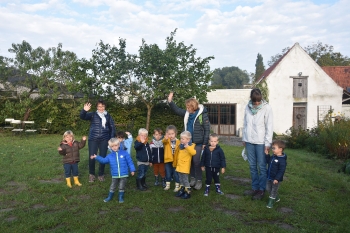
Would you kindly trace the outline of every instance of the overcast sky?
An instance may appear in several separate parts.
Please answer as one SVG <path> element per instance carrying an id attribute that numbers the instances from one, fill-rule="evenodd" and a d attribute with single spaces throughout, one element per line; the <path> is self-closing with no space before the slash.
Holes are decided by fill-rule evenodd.
<path id="1" fill-rule="evenodd" d="M 340 52 L 344 55 L 350 56 L 350 0 L 311 0 L 307 1 L 289 0 L 241 0 L 169 0 L 147 1 L 135 0 L 129 1 L 107 0 L 75 0 L 71 1 L 61 0 L 34 1 L 0 0 L 0 56 L 12 57 L 8 51 L 12 43 L 21 43 L 24 39 L 35 48 L 40 46 L 46 49 L 50 47 L 57 47 L 58 43 L 63 43 L 63 49 L 75 52 L 79 58 L 90 58 L 92 50 L 100 40 L 111 45 L 118 45 L 118 38 L 126 39 L 128 53 L 136 53 L 144 38 L 147 44 L 156 43 L 163 49 L 165 45 L 165 40 L 175 28 L 179 28 L 175 38 L 178 42 L 182 41 L 187 45 L 193 44 L 197 51 L 199 57 L 216 56 L 210 63 L 212 69 L 228 66 L 236 66 L 249 72 L 255 72 L 255 62 L 258 53 L 262 54 L 266 68 L 271 56 L 281 52 L 283 48 L 293 46 L 297 41 L 303 47 L 313 44 L 319 41 L 334 46 L 335 51 Z"/>

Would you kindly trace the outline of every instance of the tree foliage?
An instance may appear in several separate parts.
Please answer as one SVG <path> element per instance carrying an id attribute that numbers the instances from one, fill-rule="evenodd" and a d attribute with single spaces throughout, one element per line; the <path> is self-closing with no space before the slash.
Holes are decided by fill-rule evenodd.
<path id="1" fill-rule="evenodd" d="M 46 51 L 43 47 L 34 48 L 25 40 L 20 44 L 13 44 L 9 51 L 14 54 L 14 58 L 1 58 L 0 82 L 10 94 L 1 96 L 2 101 L 7 101 L 7 105 L 11 105 L 11 111 L 20 115 L 25 121 L 29 116 L 31 111 L 33 111 L 43 104 L 48 105 L 53 99 L 57 99 L 59 95 L 68 93 L 65 87 L 66 82 L 71 79 L 68 70 L 72 63 L 76 60 L 76 56 L 73 52 L 67 51 L 63 51 L 62 44 L 58 44 L 58 46 L 49 48 Z M 19 101 L 15 103 L 10 101 L 15 97 Z M 9 109 L 3 110 L 8 111 Z"/>
<path id="2" fill-rule="evenodd" d="M 258 52 L 255 66 L 256 68 L 254 78 L 254 82 L 257 82 L 261 76 L 264 72 L 265 71 L 265 67 L 263 62 L 263 58 L 261 54 L 259 53 Z"/>
<path id="3" fill-rule="evenodd" d="M 87 83 L 92 80 L 94 87 L 94 92 L 98 95 L 108 98 L 120 97 L 122 101 L 132 101 L 136 100 L 140 101 L 146 105 L 148 110 L 147 114 L 146 127 L 148 130 L 150 123 L 151 111 L 153 107 L 161 101 L 166 99 L 167 94 L 172 91 L 176 94 L 177 100 L 182 103 L 186 99 L 194 96 L 201 101 L 206 101 L 206 94 L 211 88 L 207 85 L 211 81 L 212 75 L 209 65 L 209 61 L 214 58 L 212 56 L 204 58 L 196 57 L 196 50 L 193 45 L 187 46 L 182 42 L 177 42 L 174 38 L 176 33 L 176 29 L 170 36 L 166 38 L 166 44 L 165 49 L 161 49 L 157 44 L 148 44 L 143 40 L 137 54 L 129 54 L 126 50 L 126 41 L 123 39 L 119 39 L 119 46 L 111 46 L 100 41 L 97 48 L 93 50 L 91 61 L 81 61 L 80 66 L 78 62 L 74 72 L 86 69 L 79 77 L 82 80 L 75 80 L 79 83 Z"/>
<path id="4" fill-rule="evenodd" d="M 350 64 L 350 58 L 341 54 L 340 52 L 336 52 L 334 51 L 334 47 L 332 45 L 324 44 L 320 41 L 316 43 L 305 47 L 304 46 L 304 50 L 309 54 L 311 58 L 315 60 L 318 65 L 323 66 L 349 66 Z M 268 60 L 268 65 L 271 66 L 283 56 L 283 55 L 291 48 L 287 47 L 282 50 L 281 54 L 277 54 L 271 57 L 269 61 Z"/>
<path id="5" fill-rule="evenodd" d="M 234 66 L 230 67 L 226 67 L 220 68 L 214 70 L 212 84 L 212 88 L 219 89 L 238 89 L 243 88 L 243 85 L 249 83 L 249 75 L 247 71 L 243 71 L 239 68 Z"/>

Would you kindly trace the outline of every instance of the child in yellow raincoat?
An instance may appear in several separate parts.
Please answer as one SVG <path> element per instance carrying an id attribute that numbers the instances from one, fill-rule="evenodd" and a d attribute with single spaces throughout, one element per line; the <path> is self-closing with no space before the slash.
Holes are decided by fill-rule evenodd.
<path id="1" fill-rule="evenodd" d="M 180 134 L 180 143 L 181 141 L 180 147 L 177 154 L 175 154 L 174 162 L 173 164 L 175 168 L 176 166 L 176 172 L 178 172 L 179 179 L 180 183 L 180 190 L 177 192 L 176 197 L 181 197 L 182 199 L 186 199 L 190 198 L 191 188 L 189 181 L 189 177 L 192 157 L 196 154 L 195 145 L 194 143 L 191 143 L 191 134 L 189 131 L 185 131 Z"/>

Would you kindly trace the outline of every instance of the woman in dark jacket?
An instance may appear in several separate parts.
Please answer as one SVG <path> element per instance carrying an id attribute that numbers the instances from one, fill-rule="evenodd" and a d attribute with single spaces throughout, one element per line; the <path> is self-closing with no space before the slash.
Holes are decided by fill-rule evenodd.
<path id="1" fill-rule="evenodd" d="M 108 143 L 109 139 L 115 137 L 116 131 L 114 121 L 110 114 L 105 110 L 106 105 L 102 99 L 97 102 L 97 112 L 88 112 L 91 108 L 91 103 L 86 103 L 80 113 L 80 118 L 84 120 L 89 120 L 91 124 L 90 125 L 89 135 L 88 139 L 89 157 L 89 182 L 94 182 L 95 178 L 95 159 L 90 158 L 91 155 L 98 154 L 103 157 L 106 157 L 108 147 Z M 104 172 L 105 164 L 100 163 L 99 166 L 98 178 L 100 181 L 104 181 Z"/>
<path id="2" fill-rule="evenodd" d="M 173 97 L 173 93 L 171 92 L 168 97 L 168 103 L 171 108 L 177 115 L 184 116 L 184 130 L 190 132 L 192 136 L 192 142 L 196 144 L 195 148 L 196 150 L 196 155 L 192 157 L 191 168 L 190 172 L 191 178 L 190 186 L 197 190 L 201 189 L 202 185 L 202 172 L 200 163 L 200 159 L 202 151 L 208 143 L 210 131 L 210 124 L 206 108 L 201 104 L 199 104 L 197 100 L 193 98 L 187 99 L 185 102 L 186 106 L 186 110 L 180 108 L 172 101 Z"/>

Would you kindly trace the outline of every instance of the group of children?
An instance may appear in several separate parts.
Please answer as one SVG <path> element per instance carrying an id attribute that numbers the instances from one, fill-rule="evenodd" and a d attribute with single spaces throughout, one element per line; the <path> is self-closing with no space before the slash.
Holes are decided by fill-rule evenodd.
<path id="1" fill-rule="evenodd" d="M 177 193 L 175 196 L 183 199 L 187 199 L 191 197 L 191 187 L 189 182 L 189 178 L 192 156 L 196 155 L 195 145 L 191 140 L 192 136 L 189 131 L 185 131 L 180 134 L 180 139 L 177 138 L 177 128 L 173 125 L 168 125 L 164 136 L 161 128 L 155 128 L 152 140 L 149 144 L 148 131 L 143 128 L 139 129 L 138 134 L 134 143 L 134 148 L 136 152 L 137 167 L 136 184 L 137 189 L 142 191 L 147 190 L 146 177 L 147 171 L 149 167 L 153 167 L 153 171 L 155 179 L 154 185 L 159 186 L 161 177 L 161 184 L 164 190 L 169 190 L 171 186 L 171 181 L 175 180 L 175 186 L 173 191 Z M 116 138 L 112 138 L 108 141 L 110 153 L 105 158 L 97 155 L 91 155 L 90 158 L 95 159 L 103 164 L 110 164 L 110 170 L 112 177 L 112 183 L 109 190 L 109 196 L 103 201 L 107 202 L 112 199 L 118 185 L 119 194 L 118 196 L 120 204 L 124 202 L 124 192 L 127 178 L 130 171 L 132 176 L 134 175 L 136 170 L 131 157 L 131 147 L 133 139 L 131 134 L 128 131 L 126 140 L 124 132 L 118 132 Z M 220 188 L 219 173 L 220 169 L 224 174 L 226 165 L 224 152 L 218 144 L 218 135 L 212 134 L 210 137 L 210 145 L 206 146 L 203 151 L 201 163 L 203 171 L 206 171 L 207 177 L 204 195 L 208 196 L 211 182 L 214 178 L 217 194 L 223 194 Z M 63 139 L 58 149 L 59 154 L 63 155 L 63 161 L 66 179 L 68 187 L 72 187 L 70 180 L 71 172 L 74 176 L 75 184 L 81 186 L 78 180 L 78 172 L 79 152 L 85 145 L 86 141 L 85 135 L 80 143 L 74 140 L 74 136 L 72 131 L 66 131 L 63 136 Z"/>
<path id="2" fill-rule="evenodd" d="M 137 167 L 136 185 L 138 190 L 142 191 L 147 190 L 146 177 L 148 168 L 153 166 L 153 170 L 155 179 L 154 185 L 159 186 L 159 175 L 161 178 L 161 184 L 164 190 L 170 190 L 171 180 L 175 181 L 174 195 L 183 199 L 187 199 L 191 197 L 191 187 L 189 182 L 189 178 L 192 156 L 196 155 L 195 145 L 191 140 L 192 137 L 190 131 L 185 131 L 180 134 L 180 141 L 177 137 L 177 130 L 175 126 L 169 125 L 166 129 L 165 136 L 160 128 L 155 129 L 151 143 L 148 142 L 148 131 L 143 128 L 139 129 L 138 134 L 134 143 L 134 148 L 136 152 Z M 129 171 L 133 177 L 136 170 L 131 157 L 131 147 L 133 139 L 131 133 L 127 132 L 118 132 L 115 138 L 111 138 L 108 143 L 111 152 L 105 157 L 95 155 L 91 155 L 90 159 L 95 159 L 103 164 L 110 164 L 110 170 L 112 178 L 108 197 L 103 201 L 106 202 L 112 200 L 117 187 L 119 191 L 118 198 L 120 203 L 124 203 L 124 192 Z M 208 196 L 212 180 L 214 178 L 215 190 L 217 194 L 225 194 L 221 191 L 219 174 L 225 172 L 226 164 L 224 153 L 218 143 L 218 135 L 212 133 L 209 138 L 209 145 L 205 146 L 201 158 L 201 170 L 206 172 L 206 176 L 204 196 Z M 273 142 L 271 148 L 274 153 L 272 156 L 266 154 L 266 159 L 268 166 L 266 191 L 270 192 L 269 201 L 267 207 L 272 208 L 274 203 L 280 201 L 278 194 L 279 185 L 282 180 L 286 167 L 286 162 L 287 156 L 284 154 L 285 142 L 278 140 Z M 63 164 L 67 185 L 71 189 L 71 173 L 73 176 L 75 185 L 81 186 L 78 177 L 79 150 L 85 146 L 87 137 L 83 136 L 81 142 L 75 141 L 73 131 L 66 131 L 58 149 L 59 154 L 63 155 Z M 127 139 L 124 138 L 126 133 Z"/>

